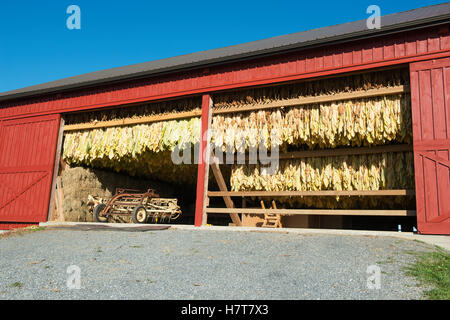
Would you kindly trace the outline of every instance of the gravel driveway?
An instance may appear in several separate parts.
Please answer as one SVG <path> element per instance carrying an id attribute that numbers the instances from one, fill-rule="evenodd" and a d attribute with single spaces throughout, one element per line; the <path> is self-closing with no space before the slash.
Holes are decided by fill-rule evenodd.
<path id="1" fill-rule="evenodd" d="M 23 235 L 0 239 L 0 299 L 331 299 L 420 299 L 423 288 L 419 288 L 413 279 L 403 275 L 402 267 L 415 259 L 409 251 L 431 251 L 431 246 L 418 242 L 386 237 L 307 235 L 252 232 L 165 230 L 141 232 L 107 231 L 85 231 L 48 229 Z M 370 264 L 381 267 L 381 289 L 367 289 L 367 268 Z M 66 282 L 74 273 L 67 273 L 67 268 L 73 264 L 80 268 L 81 289 L 68 289 Z"/>

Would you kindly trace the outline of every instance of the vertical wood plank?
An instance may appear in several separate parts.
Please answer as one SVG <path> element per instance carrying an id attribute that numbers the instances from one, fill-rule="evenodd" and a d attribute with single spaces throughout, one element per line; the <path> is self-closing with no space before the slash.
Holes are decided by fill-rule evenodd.
<path id="1" fill-rule="evenodd" d="M 417 38 L 416 43 L 417 53 L 420 54 L 427 53 L 428 51 L 428 42 L 427 35 L 423 33 L 421 33 Z"/>
<path id="2" fill-rule="evenodd" d="M 373 61 L 373 48 L 372 44 L 368 44 L 364 46 L 362 50 L 362 59 L 363 63 L 368 63 Z"/>
<path id="3" fill-rule="evenodd" d="M 198 227 L 203 225 L 205 222 L 204 216 L 206 213 L 206 195 L 208 187 L 209 161 L 210 161 L 209 132 L 212 114 L 211 110 L 212 106 L 212 99 L 209 94 L 205 94 L 202 98 L 201 132 L 200 139 L 200 145 L 198 159 L 197 189 L 196 192 L 196 208 L 195 212 L 194 225 Z"/>
<path id="4" fill-rule="evenodd" d="M 410 75 L 411 93 L 411 98 L 412 118 L 413 140 L 415 142 L 422 140 L 421 117 L 420 106 L 420 98 L 419 75 L 419 71 L 411 71 Z"/>
<path id="5" fill-rule="evenodd" d="M 343 65 L 345 66 L 349 66 L 353 64 L 353 48 L 349 46 L 344 49 L 343 56 Z"/>
<path id="6" fill-rule="evenodd" d="M 323 50 L 324 62 L 324 69 L 329 69 L 333 67 L 333 54 L 330 48 L 329 47 L 325 47 Z"/>
<path id="7" fill-rule="evenodd" d="M 334 68 L 338 68 L 342 67 L 343 63 L 343 53 L 337 48 L 334 49 L 333 60 L 333 64 Z"/>
<path id="8" fill-rule="evenodd" d="M 432 94 L 433 116 L 434 124 L 433 122 L 434 130 L 434 139 L 446 139 L 447 135 L 446 130 L 446 117 L 444 95 L 443 68 L 431 69 L 431 80 Z"/>
<path id="9" fill-rule="evenodd" d="M 394 47 L 395 41 L 392 37 L 387 37 L 384 41 L 384 48 L 383 53 L 384 59 L 391 59 L 395 58 L 395 51 Z"/>
<path id="10" fill-rule="evenodd" d="M 426 221 L 432 220 L 439 216 L 438 192 L 437 187 L 437 163 L 431 160 L 424 157 L 424 186 L 426 198 L 425 203 Z"/>
<path id="11" fill-rule="evenodd" d="M 422 140 L 430 140 L 434 139 L 433 114 L 432 94 L 431 89 L 431 70 L 423 70 L 419 72 L 420 99 L 420 109 L 422 136 Z"/>
<path id="12" fill-rule="evenodd" d="M 64 131 L 64 119 L 62 118 L 60 119 L 58 136 L 56 148 L 54 164 L 52 177 L 52 181 L 49 204 L 47 220 L 50 221 L 55 217 L 54 206 L 55 200 L 57 196 L 56 193 L 56 187 L 58 174 L 62 151 L 62 144 Z"/>
<path id="13" fill-rule="evenodd" d="M 445 97 L 444 98 L 445 117 L 446 119 L 446 130 L 447 134 L 446 138 L 450 140 L 450 67 L 443 67 L 443 73 L 444 93 Z"/>
<path id="14" fill-rule="evenodd" d="M 405 54 L 408 56 L 412 56 L 416 54 L 417 54 L 417 44 L 415 38 L 413 34 L 408 34 L 406 38 L 405 49 Z"/>
<path id="15" fill-rule="evenodd" d="M 381 61 L 384 59 L 383 52 L 383 41 L 379 39 L 374 42 L 373 51 L 373 60 L 376 61 Z"/>

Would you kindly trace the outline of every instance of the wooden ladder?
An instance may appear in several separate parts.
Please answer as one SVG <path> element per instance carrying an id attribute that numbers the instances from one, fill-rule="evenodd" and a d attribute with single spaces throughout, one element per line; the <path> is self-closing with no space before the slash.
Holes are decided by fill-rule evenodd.
<path id="1" fill-rule="evenodd" d="M 264 213 L 264 221 L 262 227 L 275 228 L 280 228 L 282 227 L 281 220 L 281 215 L 279 214 Z M 272 200 L 272 207 L 273 209 L 277 209 L 276 204 L 274 200 Z M 262 209 L 265 209 L 264 201 L 261 200 L 261 205 Z"/>

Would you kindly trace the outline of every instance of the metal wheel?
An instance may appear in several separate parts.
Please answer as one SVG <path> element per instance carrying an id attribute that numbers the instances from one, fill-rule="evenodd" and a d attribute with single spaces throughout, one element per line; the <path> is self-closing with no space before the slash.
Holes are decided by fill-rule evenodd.
<path id="1" fill-rule="evenodd" d="M 96 205 L 93 210 L 93 214 L 95 221 L 100 222 L 107 222 L 108 218 L 106 216 L 102 216 L 102 213 L 103 211 L 106 207 L 106 205 L 102 203 L 101 203 L 97 205 Z"/>
<path id="2" fill-rule="evenodd" d="M 145 223 L 147 219 L 147 212 L 145 207 L 141 205 L 139 205 L 135 207 L 132 214 L 132 219 L 133 223 Z"/>

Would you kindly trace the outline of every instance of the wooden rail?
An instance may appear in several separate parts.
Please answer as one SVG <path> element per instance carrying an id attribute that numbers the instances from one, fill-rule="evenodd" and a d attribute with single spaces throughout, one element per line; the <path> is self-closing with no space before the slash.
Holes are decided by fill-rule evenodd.
<path id="1" fill-rule="evenodd" d="M 262 215 L 267 214 L 294 215 L 326 215 L 367 216 L 416 216 L 416 210 L 356 210 L 352 209 L 348 210 L 342 209 L 274 209 L 248 208 L 212 208 L 208 207 L 210 208 L 206 208 L 206 212 L 209 213 L 230 214 L 231 213 L 254 214 Z"/>
<path id="2" fill-rule="evenodd" d="M 276 101 L 266 104 L 258 104 L 240 107 L 213 109 L 213 115 L 218 114 L 231 113 L 249 111 L 282 107 L 297 106 L 319 103 L 348 100 L 362 98 L 366 98 L 378 96 L 398 94 L 411 91 L 409 87 L 401 85 L 393 87 L 372 89 L 362 91 L 348 92 L 336 94 L 307 97 L 284 100 Z M 116 120 L 91 122 L 87 123 L 73 124 L 64 126 L 64 131 L 75 131 L 102 128 L 122 126 L 142 124 L 163 121 L 167 121 L 201 116 L 201 110 L 188 111 L 161 115 L 154 115 L 137 118 L 128 118 Z"/>
<path id="3" fill-rule="evenodd" d="M 325 149 L 309 150 L 288 152 L 279 154 L 278 159 L 289 159 L 312 158 L 319 157 L 336 156 L 357 155 L 370 154 L 381 153 L 400 152 L 413 151 L 413 146 L 409 144 L 397 144 L 395 145 L 383 145 L 368 147 L 355 147 L 341 148 Z M 258 154 L 257 158 L 258 162 L 262 160 L 265 161 L 274 159 L 270 156 L 265 157 Z M 238 163 L 239 155 L 234 155 L 234 163 Z M 249 160 L 249 155 L 245 153 L 245 159 L 247 165 Z"/>
<path id="4" fill-rule="evenodd" d="M 258 104 L 239 107 L 223 107 L 215 109 L 213 107 L 213 114 L 217 114 L 232 113 L 267 109 L 285 107 L 297 106 L 321 103 L 357 99 L 374 97 L 378 96 L 399 94 L 409 92 L 410 90 L 409 86 L 402 85 L 386 88 L 380 88 L 350 92 L 339 93 L 308 97 L 304 97 L 292 99 L 280 100 L 264 104 Z"/>
<path id="5" fill-rule="evenodd" d="M 106 121 L 101 121 L 68 125 L 64 125 L 64 131 L 75 131 L 92 129 L 112 127 L 132 125 L 142 124 L 163 121 L 167 121 L 186 118 L 197 117 L 201 115 L 201 110 L 196 110 L 194 111 L 188 111 L 176 113 L 162 115 L 158 115 L 146 116 L 138 118 L 128 118 L 116 120 Z"/>
<path id="6" fill-rule="evenodd" d="M 329 190 L 307 191 L 208 191 L 208 197 L 278 197 L 288 197 L 321 196 L 408 196 L 415 195 L 415 190 L 406 190 L 400 189 L 398 190 L 364 190 L 356 191 L 358 190 L 346 191 Z"/>

